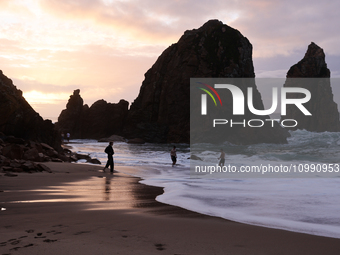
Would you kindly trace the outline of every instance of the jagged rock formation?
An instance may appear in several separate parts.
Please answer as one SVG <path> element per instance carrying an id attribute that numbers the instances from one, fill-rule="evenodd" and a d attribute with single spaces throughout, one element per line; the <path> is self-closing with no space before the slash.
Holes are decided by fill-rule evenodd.
<path id="1" fill-rule="evenodd" d="M 96 138 L 96 139 L 109 136 L 113 134 L 121 135 L 122 133 L 123 124 L 127 115 L 129 102 L 122 100 L 117 104 L 108 103 L 103 100 L 98 100 L 90 107 L 83 104 L 83 100 L 80 95 L 80 90 L 78 89 L 73 92 L 66 106 L 66 109 L 62 111 L 58 119 L 58 123 L 55 124 L 59 130 L 63 132 L 68 132 L 71 134 L 71 138 Z"/>
<path id="2" fill-rule="evenodd" d="M 287 105 L 287 115 L 281 118 L 294 119 L 298 122 L 297 126 L 289 129 L 295 130 L 298 129 L 305 129 L 309 131 L 323 132 L 326 131 L 336 132 L 340 131 L 339 112 L 336 104 L 333 99 L 333 95 L 330 82 L 330 72 L 325 61 L 325 55 L 323 49 L 314 43 L 312 42 L 308 47 L 307 51 L 303 59 L 289 69 L 284 87 L 301 87 L 310 91 L 311 95 L 310 101 L 304 104 L 305 107 L 313 116 L 305 116 L 295 105 Z M 301 97 L 301 94 L 291 93 L 290 98 L 297 98 Z M 313 78 L 311 79 L 293 79 L 295 78 Z"/>
<path id="3" fill-rule="evenodd" d="M 255 77 L 252 59 L 252 45 L 241 33 L 217 20 L 210 20 L 198 29 L 186 31 L 179 41 L 165 50 L 146 74 L 138 96 L 132 104 L 124 128 L 124 135 L 129 138 L 141 138 L 148 142 L 182 142 L 189 143 L 190 139 L 190 78 L 197 77 Z M 273 128 L 236 128 L 227 130 L 223 140 L 241 144 L 262 143 L 285 143 L 288 135 L 278 124 Z M 259 110 L 263 109 L 262 100 L 254 82 L 254 104 Z M 224 117 L 232 118 L 231 108 Z M 244 117 L 248 119 L 254 117 L 248 113 Z M 246 94 L 246 87 L 241 90 Z M 263 119 L 269 116 L 262 116 Z"/>
<path id="4" fill-rule="evenodd" d="M 50 172 L 50 169 L 46 165 L 36 162 L 46 162 L 50 161 L 57 162 L 68 162 L 77 161 L 81 159 L 85 159 L 88 163 L 99 164 L 101 163 L 98 159 L 92 158 L 88 155 L 84 155 L 72 152 L 67 149 L 65 149 L 59 152 L 47 144 L 24 139 L 12 136 L 7 136 L 0 132 L 0 172 L 4 172 L 10 176 L 15 176 L 10 174 L 10 172 L 36 172 L 45 171 Z"/>
<path id="5" fill-rule="evenodd" d="M 61 142 L 59 133 L 55 130 L 54 126 L 50 120 L 44 120 L 27 102 L 22 95 L 22 91 L 18 90 L 13 84 L 12 80 L 6 77 L 0 69 L 0 132 L 1 132 L 8 136 L 13 136 L 29 140 L 46 143 L 53 147 L 57 150 L 61 150 Z"/>
<path id="6" fill-rule="evenodd" d="M 73 95 L 71 95 L 66 106 L 66 110 L 65 108 L 61 113 L 58 118 L 58 122 L 56 123 L 56 127 L 62 132 L 68 132 L 72 134 L 72 138 L 81 138 L 82 136 L 82 126 L 84 115 L 84 113 L 88 111 L 88 106 L 83 104 L 83 100 L 80 95 L 80 90 L 78 90 L 80 89 L 74 90 Z"/>

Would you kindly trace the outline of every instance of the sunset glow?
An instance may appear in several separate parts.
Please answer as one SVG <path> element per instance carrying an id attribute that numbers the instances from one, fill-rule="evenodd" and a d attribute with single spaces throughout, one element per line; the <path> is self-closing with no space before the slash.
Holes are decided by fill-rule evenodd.
<path id="1" fill-rule="evenodd" d="M 33 91 L 24 92 L 23 95 L 26 100 L 34 107 L 35 106 L 39 107 L 39 105 L 46 104 L 51 104 L 51 105 L 60 103 L 58 102 L 60 101 L 64 101 L 69 95 L 65 93 L 59 93 L 61 94 L 53 93 L 43 93 L 39 91 Z"/>

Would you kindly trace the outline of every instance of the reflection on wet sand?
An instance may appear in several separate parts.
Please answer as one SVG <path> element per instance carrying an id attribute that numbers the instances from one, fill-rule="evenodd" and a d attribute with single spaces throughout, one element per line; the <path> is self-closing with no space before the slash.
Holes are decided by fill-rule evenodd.
<path id="1" fill-rule="evenodd" d="M 137 183 L 141 179 L 120 173 L 116 173 L 112 175 L 108 173 L 104 173 L 89 179 L 73 182 L 66 183 L 56 186 L 51 186 L 46 188 L 27 191 L 27 195 L 18 199 L 15 195 L 12 201 L 8 201 L 8 203 L 20 203 L 73 202 L 85 205 L 86 210 L 99 210 L 122 209 L 129 209 L 145 207 L 151 207 L 162 205 L 154 200 L 156 195 L 164 193 L 163 192 L 162 188 L 148 186 Z M 26 199 L 32 197 L 37 198 L 36 200 Z M 18 193 L 18 189 L 14 192 Z"/>
<path id="2" fill-rule="evenodd" d="M 104 197 L 104 201 L 108 201 L 110 200 L 111 190 L 111 176 L 108 176 L 104 178 L 105 182 Z"/>

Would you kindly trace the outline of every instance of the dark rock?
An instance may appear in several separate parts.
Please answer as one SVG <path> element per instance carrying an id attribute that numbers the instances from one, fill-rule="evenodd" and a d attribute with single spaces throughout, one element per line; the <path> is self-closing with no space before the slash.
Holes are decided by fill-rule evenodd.
<path id="1" fill-rule="evenodd" d="M 100 142 L 112 142 L 110 141 L 115 142 L 126 142 L 126 139 L 124 137 L 116 135 L 113 135 L 107 138 L 102 138 L 97 141 Z"/>
<path id="2" fill-rule="evenodd" d="M 46 155 L 50 157 L 58 157 L 59 155 L 57 151 L 53 150 L 48 150 L 47 152 L 46 150 Z"/>
<path id="3" fill-rule="evenodd" d="M 59 163 L 63 162 L 61 159 L 57 158 L 51 158 L 51 161 L 54 162 L 59 162 Z"/>
<path id="4" fill-rule="evenodd" d="M 323 49 L 321 48 L 313 42 L 308 46 L 307 52 L 305 54 L 304 58 L 290 68 L 287 74 L 287 78 L 330 78 L 330 71 L 327 67 L 325 60 L 325 55 Z"/>
<path id="5" fill-rule="evenodd" d="M 35 171 L 36 170 L 36 166 L 33 162 L 29 161 L 27 161 L 21 165 L 21 168 L 25 170 L 27 172 Z"/>
<path id="6" fill-rule="evenodd" d="M 252 59 L 252 45 L 239 31 L 228 26 L 217 20 L 210 20 L 198 29 L 186 31 L 179 41 L 166 49 L 159 57 L 153 66 L 147 71 L 138 96 L 132 104 L 124 127 L 124 136 L 128 138 L 139 137 L 148 142 L 161 142 L 190 143 L 190 78 L 198 77 L 202 78 L 207 77 L 251 78 L 255 77 Z M 228 129 L 225 133 L 224 141 L 241 144 L 263 143 L 285 143 L 289 133 L 276 124 L 274 128 L 240 128 Z M 264 109 L 261 97 L 254 82 L 253 86 L 254 96 L 254 104 L 259 110 Z M 226 118 L 232 118 L 232 112 L 227 112 Z M 246 120 L 255 116 L 247 113 Z M 269 116 L 261 116 L 262 120 Z M 241 88 L 246 93 L 246 88 Z"/>
<path id="7" fill-rule="evenodd" d="M 41 145 L 43 149 L 48 150 L 54 150 L 54 148 L 50 146 L 49 145 L 44 143 L 40 143 L 40 145 Z"/>
<path id="8" fill-rule="evenodd" d="M 10 171 L 14 168 L 13 167 L 7 166 L 3 166 L 2 169 L 4 171 Z"/>
<path id="9" fill-rule="evenodd" d="M 20 168 L 22 164 L 16 160 L 12 160 L 9 165 L 9 167 L 14 168 Z"/>
<path id="10" fill-rule="evenodd" d="M 144 144 L 145 142 L 143 139 L 139 138 L 136 138 L 128 140 L 127 144 L 128 143 L 133 144 Z"/>
<path id="11" fill-rule="evenodd" d="M 6 171 L 5 176 L 10 177 L 16 177 L 19 175 L 15 174 L 14 174 L 7 172 Z"/>
<path id="12" fill-rule="evenodd" d="M 36 148 L 32 148 L 28 150 L 24 153 L 23 159 L 24 158 L 25 160 L 29 160 L 39 162 L 43 161 L 44 158 L 42 153 L 39 153 L 37 149 Z"/>
<path id="13" fill-rule="evenodd" d="M 70 154 L 73 152 L 71 150 L 67 148 L 63 148 L 63 152 L 66 154 Z"/>
<path id="14" fill-rule="evenodd" d="M 36 165 L 39 170 L 41 171 L 45 171 L 51 173 L 52 173 L 51 169 L 45 165 L 40 163 Z"/>
<path id="15" fill-rule="evenodd" d="M 58 158 L 64 162 L 71 162 L 70 157 L 68 155 L 64 155 L 60 154 L 59 153 Z"/>
<path id="16" fill-rule="evenodd" d="M 7 158 L 4 156 L 0 154 L 0 164 L 4 162 Z"/>
<path id="17" fill-rule="evenodd" d="M 44 142 L 49 144 L 58 150 L 62 148 L 60 146 L 61 142 L 59 133 L 54 129 L 54 126 L 50 120 L 43 120 L 41 116 L 36 112 L 33 109 L 27 102 L 22 95 L 22 92 L 15 87 L 12 80 L 8 79 L 0 70 L 0 132 L 2 132 L 4 136 L 13 136 L 27 140 L 32 140 L 40 142 Z"/>
<path id="18" fill-rule="evenodd" d="M 70 160 L 73 161 L 78 161 L 78 159 L 75 155 L 71 155 L 73 156 L 70 156 Z"/>
<path id="19" fill-rule="evenodd" d="M 94 158 L 90 158 L 92 159 L 88 159 L 87 162 L 88 163 L 97 164 L 101 164 L 101 163 L 98 159 Z"/>
<path id="20" fill-rule="evenodd" d="M 56 124 L 57 128 L 63 132 L 68 132 L 73 134 L 71 135 L 77 138 L 81 138 L 81 122 L 84 117 L 87 109 L 88 111 L 88 107 L 87 105 L 83 106 L 83 100 L 80 95 L 80 90 L 78 89 L 73 91 L 73 95 L 71 95 L 65 110 L 63 110 L 58 118 L 58 123 Z"/>
<path id="21" fill-rule="evenodd" d="M 78 160 L 83 159 L 88 160 L 92 158 L 88 155 L 80 154 L 76 153 L 75 156 L 76 156 Z"/>
<path id="22" fill-rule="evenodd" d="M 202 161 L 203 160 L 199 157 L 195 155 L 192 155 L 188 158 L 194 160 L 198 160 Z"/>
<path id="23" fill-rule="evenodd" d="M 24 169 L 21 167 L 23 166 L 16 168 L 12 168 L 11 172 L 15 172 L 20 173 L 24 172 Z M 28 170 L 27 172 L 29 172 Z"/>
<path id="24" fill-rule="evenodd" d="M 28 141 L 27 143 L 27 147 L 32 148 L 32 149 L 35 148 L 39 153 L 43 153 L 44 151 L 43 147 L 41 143 L 39 143 L 32 141 Z"/>
<path id="25" fill-rule="evenodd" d="M 303 59 L 289 69 L 284 87 L 300 87 L 305 88 L 311 92 L 311 100 L 303 105 L 313 116 L 306 116 L 294 105 L 287 105 L 287 112 L 286 116 L 282 116 L 282 119 L 294 119 L 298 122 L 298 126 L 289 128 L 293 130 L 300 129 L 304 129 L 309 131 L 322 132 L 326 131 L 335 132 L 340 132 L 340 127 L 339 114 L 337 106 L 333 99 L 333 95 L 330 80 L 330 72 L 325 61 L 325 55 L 323 49 L 312 42 L 308 47 L 307 51 Z M 295 93 L 290 93 L 290 98 L 297 98 L 301 97 L 301 94 Z M 295 78 L 314 78 L 300 80 Z"/>
<path id="26" fill-rule="evenodd" d="M 75 90 L 72 96 L 71 95 L 65 110 L 62 111 L 58 119 L 57 128 L 63 132 L 70 132 L 73 138 L 94 138 L 96 139 L 109 136 L 113 134 L 121 134 L 122 132 L 124 122 L 128 112 L 128 102 L 124 100 L 120 100 L 118 104 L 107 103 L 105 100 L 98 100 L 90 107 L 83 105 L 83 100 L 80 95 L 80 90 Z"/>
<path id="27" fill-rule="evenodd" d="M 21 144 L 25 144 L 25 140 L 21 138 L 19 138 L 12 136 L 7 136 L 5 140 L 5 142 L 10 143 Z"/>
<path id="28" fill-rule="evenodd" d="M 2 151 L 3 156 L 4 156 L 10 159 L 22 159 L 24 154 L 24 148 L 26 148 L 22 145 L 14 144 L 9 144 L 5 146 Z"/>

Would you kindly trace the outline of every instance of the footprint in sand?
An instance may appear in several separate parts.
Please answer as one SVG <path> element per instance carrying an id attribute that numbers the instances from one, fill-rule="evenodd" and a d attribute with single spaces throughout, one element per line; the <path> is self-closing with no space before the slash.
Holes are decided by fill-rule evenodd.
<path id="1" fill-rule="evenodd" d="M 12 242 L 11 241 L 11 245 L 16 245 L 20 243 L 22 241 L 20 240 L 16 240 Z"/>
<path id="2" fill-rule="evenodd" d="M 74 234 L 75 235 L 79 235 L 87 233 L 90 233 L 90 231 L 81 231 Z"/>
<path id="3" fill-rule="evenodd" d="M 156 249 L 162 251 L 160 250 L 165 250 L 165 246 L 164 248 L 165 244 L 155 244 Z"/>
<path id="4" fill-rule="evenodd" d="M 50 239 L 46 239 L 42 241 L 45 242 L 50 243 L 58 241 L 57 239 L 52 240 Z"/>

